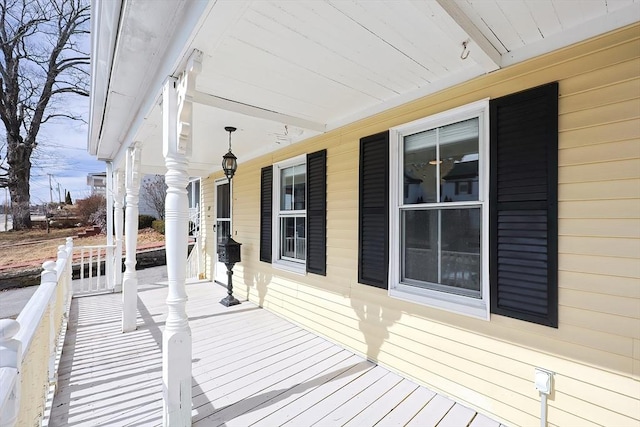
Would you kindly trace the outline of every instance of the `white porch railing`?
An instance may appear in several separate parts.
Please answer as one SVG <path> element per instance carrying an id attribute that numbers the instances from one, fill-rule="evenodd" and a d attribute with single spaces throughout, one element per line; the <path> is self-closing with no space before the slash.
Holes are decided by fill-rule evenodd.
<path id="1" fill-rule="evenodd" d="M 59 246 L 57 261 L 44 262 L 40 285 L 16 319 L 0 319 L 0 426 L 21 426 L 46 424 L 49 409 L 57 383 L 57 371 L 66 330 L 69 310 L 72 294 L 72 260 L 73 246 L 72 239 L 68 237 L 66 245 Z"/>
<path id="2" fill-rule="evenodd" d="M 75 253 L 80 253 L 80 274 L 79 283 L 74 290 L 74 295 L 80 295 L 107 292 L 113 292 L 115 283 L 115 278 L 113 274 L 108 274 L 108 272 L 112 272 L 117 268 L 122 268 L 121 263 L 122 257 L 116 256 L 115 249 L 116 245 L 95 245 L 93 246 L 80 246 L 75 248 Z M 106 268 L 108 261 L 113 263 L 113 269 Z M 103 272 L 107 272 L 103 277 Z"/>
<path id="3" fill-rule="evenodd" d="M 289 258 L 294 259 L 302 260 L 306 259 L 306 238 L 294 237 L 283 237 L 284 243 L 283 251 L 282 255 Z"/>

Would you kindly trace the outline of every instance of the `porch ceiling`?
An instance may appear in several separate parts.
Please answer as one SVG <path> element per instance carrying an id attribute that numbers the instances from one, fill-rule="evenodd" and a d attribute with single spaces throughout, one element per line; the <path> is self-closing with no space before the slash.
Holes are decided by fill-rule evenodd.
<path id="1" fill-rule="evenodd" d="M 124 2 L 113 50 L 98 52 L 97 67 L 110 67 L 110 80 L 94 83 L 89 151 L 103 160 L 121 159 L 123 149 L 133 141 L 143 141 L 142 161 L 146 172 L 164 171 L 161 143 L 160 83 L 170 74 L 178 74 L 187 56 L 195 49 L 203 51 L 202 70 L 195 85 L 198 92 L 194 109 L 192 175 L 204 175 L 220 169 L 219 163 L 228 143 L 224 126 L 236 126 L 239 130 L 233 137 L 233 149 L 240 162 L 458 83 L 640 19 L 640 5 L 634 0 L 553 0 L 545 2 L 517 0 L 455 1 L 276 1 L 158 2 L 151 0 Z M 98 38 L 114 33 L 106 23 L 93 28 Z"/>

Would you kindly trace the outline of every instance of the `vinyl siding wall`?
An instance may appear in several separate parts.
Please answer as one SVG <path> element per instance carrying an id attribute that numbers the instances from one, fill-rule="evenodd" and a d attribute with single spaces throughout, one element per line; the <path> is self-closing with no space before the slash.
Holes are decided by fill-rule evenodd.
<path id="1" fill-rule="evenodd" d="M 640 425 L 640 25 L 635 25 L 482 77 L 253 160 L 240 163 L 233 185 L 233 237 L 242 244 L 242 263 L 235 266 L 234 291 L 239 298 L 247 297 L 260 305 L 438 391 L 510 425 L 539 425 L 540 399 L 532 381 L 535 366 L 554 371 L 554 391 L 548 402 L 549 426 Z M 390 298 L 386 291 L 357 283 L 358 201 L 358 151 L 360 138 L 389 128 L 488 97 L 494 98 L 553 81 L 559 81 L 559 329 L 551 328 L 496 315 L 484 321 Z M 304 276 L 278 270 L 259 260 L 259 225 L 260 169 L 277 161 L 327 148 L 327 276 L 308 274 Z M 203 180 L 205 206 L 213 205 L 213 178 Z M 207 243 L 207 255 L 214 254 L 211 241 Z"/>

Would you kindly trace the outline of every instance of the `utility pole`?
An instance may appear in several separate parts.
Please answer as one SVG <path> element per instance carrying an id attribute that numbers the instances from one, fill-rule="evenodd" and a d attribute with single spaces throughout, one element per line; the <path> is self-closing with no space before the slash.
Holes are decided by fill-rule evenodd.
<path id="1" fill-rule="evenodd" d="M 48 174 L 49 180 L 50 199 L 50 201 L 51 205 L 53 202 L 53 195 L 52 178 L 52 174 Z"/>
<path id="2" fill-rule="evenodd" d="M 61 206 L 62 202 L 61 196 L 61 192 L 60 189 L 61 191 L 60 183 L 57 183 L 57 187 L 59 199 L 59 203 Z"/>
<path id="3" fill-rule="evenodd" d="M 50 204 L 49 206 L 53 204 L 53 189 L 51 180 L 52 178 L 52 174 L 48 174 L 49 179 L 50 199 Z M 47 234 L 51 233 L 50 232 L 49 225 L 49 219 L 48 215 L 49 211 L 49 207 L 48 206 L 45 210 L 45 218 Z"/>
<path id="4" fill-rule="evenodd" d="M 7 192 L 8 190 L 6 186 L 5 188 L 5 197 L 4 216 L 4 230 L 5 232 L 8 231 L 8 196 Z"/>

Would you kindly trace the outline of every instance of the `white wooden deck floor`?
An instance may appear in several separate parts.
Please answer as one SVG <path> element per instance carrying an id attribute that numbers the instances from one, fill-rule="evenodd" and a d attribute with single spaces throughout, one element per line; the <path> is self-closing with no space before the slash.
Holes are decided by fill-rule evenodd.
<path id="1" fill-rule="evenodd" d="M 248 302 L 228 309 L 217 302 L 226 294 L 226 289 L 210 283 L 187 284 L 189 299 L 187 308 L 193 339 L 193 425 L 198 426 L 400 426 L 499 426 L 499 423 L 397 375 Z M 153 426 L 162 424 L 162 379 L 161 342 L 166 310 L 167 286 L 158 284 L 166 270 L 155 268 L 139 272 L 139 285 L 138 330 L 125 334 L 120 333 L 120 294 L 108 294 L 74 299 L 59 372 L 59 388 L 53 403 L 50 425 L 55 426 Z"/>

